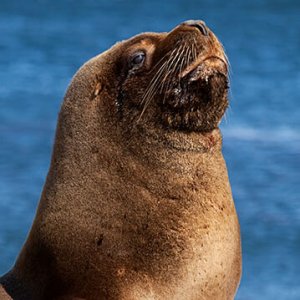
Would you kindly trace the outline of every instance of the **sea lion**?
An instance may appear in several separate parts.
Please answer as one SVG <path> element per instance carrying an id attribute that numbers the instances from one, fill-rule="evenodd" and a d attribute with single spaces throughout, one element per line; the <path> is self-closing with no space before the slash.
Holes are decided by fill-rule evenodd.
<path id="1" fill-rule="evenodd" d="M 162 300 L 223 299 L 233 299 L 239 283 L 241 271 L 241 254 L 239 225 L 233 201 L 225 163 L 221 151 L 221 136 L 218 125 L 228 105 L 228 61 L 221 44 L 209 28 L 201 21 L 186 21 L 167 33 L 144 33 L 117 44 L 107 51 L 87 62 L 75 75 L 66 93 L 59 117 L 51 164 L 33 225 L 27 240 L 12 270 L 1 278 L 2 292 L 14 299 L 117 299 L 123 300 L 152 299 Z"/>

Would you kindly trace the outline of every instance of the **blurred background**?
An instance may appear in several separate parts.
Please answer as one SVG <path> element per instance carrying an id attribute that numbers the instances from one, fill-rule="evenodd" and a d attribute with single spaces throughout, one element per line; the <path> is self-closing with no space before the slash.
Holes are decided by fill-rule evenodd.
<path id="1" fill-rule="evenodd" d="M 49 165 L 57 116 L 64 93 L 75 71 L 87 60 L 113 45 L 116 41 L 128 38 L 143 31 L 168 31 L 185 19 L 203 19 L 223 43 L 231 62 L 231 105 L 221 126 L 224 137 L 224 155 L 227 162 L 233 193 L 241 225 L 243 248 L 243 275 L 237 298 L 241 300 L 260 299 L 300 299 L 300 104 L 300 2 L 296 0 L 254 0 L 234 1 L 214 0 L 132 1 L 112 0 L 108 1 L 94 0 L 77 1 L 73 0 L 28 0 L 24 1 L 0 0 L 0 274 L 6 272 L 13 264 L 30 228 Z"/>

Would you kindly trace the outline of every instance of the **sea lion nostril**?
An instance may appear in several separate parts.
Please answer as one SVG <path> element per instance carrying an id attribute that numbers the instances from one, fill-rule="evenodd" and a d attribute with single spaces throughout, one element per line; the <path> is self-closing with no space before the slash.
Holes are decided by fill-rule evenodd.
<path id="1" fill-rule="evenodd" d="M 208 35 L 208 31 L 206 26 L 204 22 L 202 21 L 188 20 L 190 21 L 186 21 L 182 24 L 187 25 L 192 27 L 196 27 L 202 34 L 206 36 Z"/>
<path id="2" fill-rule="evenodd" d="M 190 25 L 197 28 L 198 28 L 203 35 L 207 36 L 208 34 L 208 32 L 206 28 L 203 24 L 193 24 L 195 25 Z"/>

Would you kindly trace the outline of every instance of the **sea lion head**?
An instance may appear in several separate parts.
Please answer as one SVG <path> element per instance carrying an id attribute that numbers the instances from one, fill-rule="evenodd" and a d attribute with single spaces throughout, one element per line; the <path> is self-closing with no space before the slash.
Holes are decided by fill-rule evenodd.
<path id="1" fill-rule="evenodd" d="M 111 49 L 114 53 L 113 72 L 117 79 L 118 84 L 115 88 L 117 92 L 115 104 L 117 108 L 119 117 L 125 121 L 127 125 L 140 126 L 144 123 L 155 123 L 155 126 L 169 130 L 206 132 L 215 129 L 218 125 L 228 105 L 227 93 L 228 89 L 228 61 L 221 44 L 211 30 L 207 27 L 203 21 L 186 21 L 167 33 L 161 33 L 157 34 L 149 33 L 140 34 L 124 42 L 119 43 Z M 116 80 L 112 78 L 111 82 Z"/>

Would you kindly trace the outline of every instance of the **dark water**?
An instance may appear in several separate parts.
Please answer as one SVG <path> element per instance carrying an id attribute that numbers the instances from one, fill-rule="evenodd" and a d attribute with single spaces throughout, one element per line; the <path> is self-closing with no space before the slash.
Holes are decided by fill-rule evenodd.
<path id="1" fill-rule="evenodd" d="M 237 1 L 210 0 L 204 1 L 157 1 L 70 1 L 30 0 L 24 1 L 0 0 L 0 214 L 0 273 L 6 272 L 13 263 L 30 227 L 48 168 L 57 115 L 64 92 L 72 76 L 79 66 L 89 58 L 106 49 L 116 41 L 127 38 L 142 31 L 167 31 L 186 19 L 204 19 L 225 45 L 232 67 L 231 107 L 222 126 L 224 137 L 224 154 L 227 162 L 234 196 L 241 224 L 243 244 L 243 276 L 237 299 L 300 299 L 300 124 L 300 2 L 283 0 Z"/>

